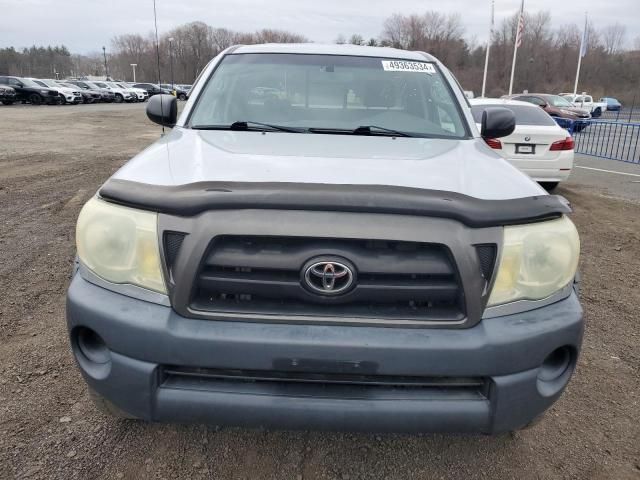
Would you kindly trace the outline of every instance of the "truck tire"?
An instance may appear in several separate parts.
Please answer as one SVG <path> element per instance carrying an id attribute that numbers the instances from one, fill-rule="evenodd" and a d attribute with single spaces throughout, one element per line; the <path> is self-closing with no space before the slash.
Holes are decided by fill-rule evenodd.
<path id="1" fill-rule="evenodd" d="M 593 111 L 592 116 L 595 117 L 599 117 L 603 114 L 602 113 L 601 107 L 598 107 Z"/>
<path id="2" fill-rule="evenodd" d="M 137 420 L 137 418 L 123 411 L 108 400 L 106 399 L 89 387 L 88 389 L 89 395 L 98 410 L 102 413 L 108 416 L 120 419 Z"/>
<path id="3" fill-rule="evenodd" d="M 116 94 L 114 99 L 115 103 L 122 103 L 124 100 L 123 96 L 120 94 Z"/>

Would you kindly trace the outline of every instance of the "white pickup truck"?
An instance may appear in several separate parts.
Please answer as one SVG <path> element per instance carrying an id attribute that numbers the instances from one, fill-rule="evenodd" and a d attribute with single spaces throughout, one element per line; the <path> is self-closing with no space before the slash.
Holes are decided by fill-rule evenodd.
<path id="1" fill-rule="evenodd" d="M 607 109 L 607 102 L 596 102 L 591 95 L 588 95 L 584 92 L 581 94 L 562 93 L 559 95 L 566 99 L 570 102 L 576 107 L 584 109 L 590 112 L 593 117 L 600 117 Z"/>

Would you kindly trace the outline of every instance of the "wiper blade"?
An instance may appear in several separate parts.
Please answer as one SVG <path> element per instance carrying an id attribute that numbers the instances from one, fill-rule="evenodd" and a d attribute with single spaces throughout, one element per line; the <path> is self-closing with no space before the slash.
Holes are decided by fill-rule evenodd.
<path id="1" fill-rule="evenodd" d="M 373 125 L 367 125 L 363 126 L 359 126 L 351 132 L 356 135 L 373 135 L 386 134 L 394 136 L 403 137 L 414 137 L 411 134 L 379 126 Z"/>
<path id="2" fill-rule="evenodd" d="M 275 125 L 251 121 L 236 121 L 229 125 L 194 125 L 190 128 L 197 130 L 226 130 L 249 131 L 247 130 L 256 131 L 280 131 L 292 133 L 304 133 L 306 129 Z"/>
<path id="3" fill-rule="evenodd" d="M 287 127 L 282 126 L 252 121 L 237 121 L 232 123 L 229 127 L 232 130 L 242 130 L 257 129 L 254 127 L 261 127 L 264 131 L 264 129 L 268 129 L 292 133 L 301 133 L 305 130 L 299 128 Z"/>

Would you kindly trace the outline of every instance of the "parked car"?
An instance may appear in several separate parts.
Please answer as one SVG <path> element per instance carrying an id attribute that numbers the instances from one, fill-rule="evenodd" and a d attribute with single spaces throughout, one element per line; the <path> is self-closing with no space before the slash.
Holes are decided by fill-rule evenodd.
<path id="1" fill-rule="evenodd" d="M 604 103 L 606 103 L 607 107 L 606 106 L 607 111 L 619 111 L 622 109 L 622 105 L 617 99 L 610 97 L 602 97 L 604 98 L 600 98 L 599 102 Z"/>
<path id="2" fill-rule="evenodd" d="M 531 103 L 516 100 L 502 99 L 474 99 L 470 101 L 474 118 L 480 129 L 483 115 L 488 108 L 499 107 L 507 108 L 514 113 L 516 121 L 516 127 L 513 133 L 500 139 L 485 138 L 486 143 L 506 160 L 548 190 L 552 190 L 557 187 L 558 183 L 567 180 L 573 167 L 574 157 L 574 142 L 572 137 L 562 128 L 543 110 Z"/>
<path id="3" fill-rule="evenodd" d="M 591 118 L 591 114 L 587 111 L 577 107 L 561 96 L 549 94 L 537 94 L 520 94 L 509 96 L 505 96 L 502 98 L 509 98 L 516 100 L 528 102 L 538 106 L 547 112 L 550 116 L 562 118 L 574 121 L 574 130 L 578 132 L 582 131 L 588 124 L 588 122 Z"/>
<path id="4" fill-rule="evenodd" d="M 576 95 L 568 93 L 561 93 L 560 96 L 561 96 L 570 102 L 576 107 L 589 111 L 593 117 L 600 117 L 607 110 L 607 106 L 606 102 L 595 102 L 591 95 Z"/>
<path id="5" fill-rule="evenodd" d="M 136 100 L 140 102 L 146 101 L 149 97 L 148 92 L 145 90 L 140 88 L 134 87 L 124 82 L 116 82 L 115 84 L 123 89 L 127 89 L 133 92 L 136 96 Z"/>
<path id="6" fill-rule="evenodd" d="M 59 102 L 59 96 L 57 90 L 43 87 L 32 80 L 26 78 L 11 76 L 0 76 L 0 85 L 7 85 L 12 87 L 16 93 L 16 98 L 24 103 L 27 102 L 34 105 L 47 104 L 55 104 Z"/>
<path id="7" fill-rule="evenodd" d="M 91 82 L 87 81 L 75 80 L 67 80 L 67 82 L 77 86 L 83 90 L 87 90 L 94 91 L 100 93 L 101 98 L 100 98 L 102 102 L 111 103 L 115 101 L 115 94 L 107 88 L 101 88 Z"/>
<path id="8" fill-rule="evenodd" d="M 133 92 L 128 89 L 124 89 L 121 87 L 117 86 L 111 82 L 101 81 L 94 81 L 92 83 L 101 88 L 105 88 L 110 91 L 114 93 L 114 100 L 116 103 L 129 102 L 137 101 L 137 95 Z"/>
<path id="9" fill-rule="evenodd" d="M 188 90 L 186 90 L 180 86 L 176 84 L 173 85 L 169 84 L 160 84 L 161 88 L 167 90 L 173 94 L 173 92 L 175 92 L 175 96 L 180 100 L 187 100 L 188 96 Z"/>
<path id="10" fill-rule="evenodd" d="M 41 79 L 31 78 L 28 80 L 31 80 L 42 87 L 53 89 L 58 92 L 59 98 L 60 103 L 65 104 L 77 104 L 82 102 L 82 96 L 80 92 L 77 87 L 73 88 L 68 87 L 57 84 L 54 80 L 46 79 Z"/>
<path id="11" fill-rule="evenodd" d="M 187 104 L 178 119 L 176 97 L 155 94 L 146 105 L 149 119 L 173 130 L 122 167 L 81 210 L 76 231 L 78 262 L 67 294 L 67 322 L 72 352 L 98 406 L 112 414 L 150 421 L 205 422 L 260 427 L 384 431 L 458 431 L 505 432 L 528 426 L 558 399 L 573 373 L 583 337 L 582 311 L 574 286 L 580 243 L 565 200 L 551 195 L 485 145 L 483 138 L 504 138 L 516 129 L 514 113 L 505 107 L 485 109 L 479 132 L 467 102 L 452 73 L 428 53 L 349 45 L 269 45 L 234 46 L 211 61 L 194 87 L 195 100 Z M 277 87 L 287 81 L 284 98 L 257 100 L 250 93 L 257 86 Z"/>
<path id="12" fill-rule="evenodd" d="M 168 90 L 164 89 L 159 86 L 155 84 L 149 83 L 134 83 L 133 87 L 142 89 L 146 90 L 149 96 L 150 97 L 154 95 L 161 94 L 168 94 L 172 93 Z"/>
<path id="13" fill-rule="evenodd" d="M 7 85 L 0 85 L 0 102 L 5 105 L 11 105 L 17 101 L 17 95 L 15 89 Z"/>
<path id="14" fill-rule="evenodd" d="M 82 102 L 86 104 L 91 104 L 101 102 L 102 96 L 100 92 L 92 90 L 86 90 L 80 89 L 75 85 L 66 81 L 56 80 L 55 83 L 63 87 L 74 88 L 81 94 L 82 98 Z"/>

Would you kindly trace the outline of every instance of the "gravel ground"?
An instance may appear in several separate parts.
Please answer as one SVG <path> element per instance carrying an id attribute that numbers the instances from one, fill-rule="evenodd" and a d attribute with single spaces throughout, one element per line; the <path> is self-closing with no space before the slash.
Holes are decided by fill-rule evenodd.
<path id="1" fill-rule="evenodd" d="M 67 479 L 116 478 L 317 479 L 561 478 L 640 479 L 640 327 L 638 321 L 640 300 L 640 215 L 637 202 L 602 195 L 599 189 L 572 182 L 557 191 L 572 200 L 575 210 L 574 219 L 582 235 L 583 300 L 587 323 L 584 348 L 575 377 L 560 400 L 534 429 L 497 437 L 455 435 L 426 435 L 418 436 L 280 432 L 115 421 L 95 411 L 67 344 L 64 311 L 65 294 L 74 255 L 74 223 L 80 208 L 106 178 L 135 153 L 158 137 L 159 129 L 145 119 L 142 105 L 98 105 L 70 107 L 0 107 L 0 327 L 0 478 Z"/>

